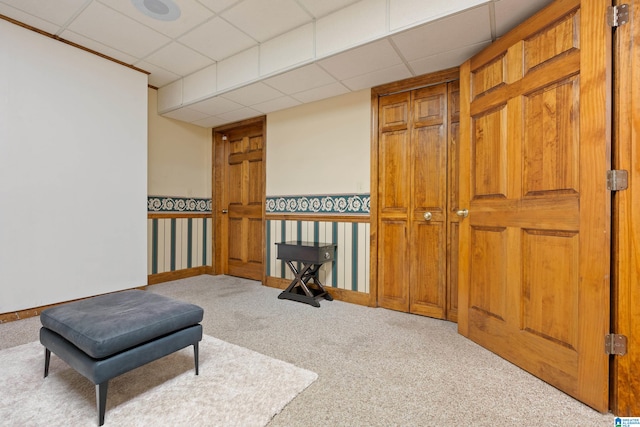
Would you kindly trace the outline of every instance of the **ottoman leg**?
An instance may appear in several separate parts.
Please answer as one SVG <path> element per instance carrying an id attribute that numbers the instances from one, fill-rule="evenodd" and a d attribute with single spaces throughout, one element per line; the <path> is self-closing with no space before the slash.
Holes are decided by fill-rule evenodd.
<path id="1" fill-rule="evenodd" d="M 195 371 L 195 375 L 199 375 L 199 344 L 197 341 L 194 345 L 194 351 Z"/>
<path id="2" fill-rule="evenodd" d="M 48 375 L 50 361 L 51 351 L 47 348 L 45 346 L 45 355 L 44 374 L 45 379 Z"/>
<path id="3" fill-rule="evenodd" d="M 108 384 L 108 380 L 96 385 L 96 399 L 98 414 L 98 425 L 101 426 L 104 424 L 105 411 L 107 395 Z"/>

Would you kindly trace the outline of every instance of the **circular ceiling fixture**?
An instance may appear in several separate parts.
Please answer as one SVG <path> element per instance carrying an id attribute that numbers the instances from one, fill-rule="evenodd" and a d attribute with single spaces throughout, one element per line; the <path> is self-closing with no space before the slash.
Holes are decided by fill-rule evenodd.
<path id="1" fill-rule="evenodd" d="M 140 11 L 151 18 L 164 21 L 173 21 L 178 19 L 181 13 L 180 8 L 175 4 L 173 0 L 131 0 L 132 4 Z"/>

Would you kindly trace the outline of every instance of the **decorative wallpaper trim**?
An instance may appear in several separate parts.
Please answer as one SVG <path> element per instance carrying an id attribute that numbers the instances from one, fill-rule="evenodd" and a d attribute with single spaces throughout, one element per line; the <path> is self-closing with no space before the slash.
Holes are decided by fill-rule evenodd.
<path id="1" fill-rule="evenodd" d="M 148 196 L 148 212 L 184 212 L 207 213 L 211 213 L 212 205 L 212 199 L 175 197 L 155 196 Z"/>
<path id="2" fill-rule="evenodd" d="M 370 194 L 343 194 L 341 195 L 323 195 L 301 196 L 277 196 L 267 197 L 266 202 L 266 213 L 310 213 L 333 214 L 370 214 Z"/>

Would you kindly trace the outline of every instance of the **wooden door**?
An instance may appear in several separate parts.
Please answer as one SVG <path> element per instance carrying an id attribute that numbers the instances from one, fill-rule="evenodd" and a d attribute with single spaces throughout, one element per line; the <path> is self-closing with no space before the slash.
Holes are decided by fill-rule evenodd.
<path id="1" fill-rule="evenodd" d="M 446 300 L 447 136 L 447 84 L 440 84 L 435 86 L 383 97 L 379 101 L 378 227 L 379 233 L 378 256 L 378 303 L 382 307 L 440 318 L 445 318 Z"/>
<path id="2" fill-rule="evenodd" d="M 610 141 L 611 30 L 605 22 L 607 0 L 558 0 L 461 66 L 461 164 L 466 175 L 461 182 L 460 200 L 470 213 L 460 222 L 459 271 L 459 332 L 599 411 L 607 411 L 609 358 L 604 351 L 604 337 L 609 331 L 610 295 L 610 193 L 606 187 L 606 172 L 609 167 Z"/>
<path id="3" fill-rule="evenodd" d="M 627 351 L 625 355 L 614 356 L 612 374 L 612 410 L 616 415 L 625 417 L 640 416 L 640 377 L 637 370 L 640 365 L 640 285 L 640 225 L 638 221 L 640 209 L 640 120 L 640 47 L 640 3 L 636 1 L 625 1 L 629 9 L 629 21 L 615 30 L 615 73 L 616 77 L 615 88 L 616 107 L 613 169 L 628 171 L 629 188 L 615 192 L 613 200 L 614 232 L 614 293 L 613 297 L 614 317 L 613 332 L 627 337 Z"/>
<path id="4" fill-rule="evenodd" d="M 219 128 L 214 130 L 215 154 L 214 188 L 216 189 L 215 200 L 216 227 L 219 231 L 214 239 L 216 243 L 216 272 L 256 280 L 262 280 L 264 273 L 263 265 L 264 253 L 264 204 L 265 194 L 264 184 L 265 180 L 264 159 L 264 120 L 260 119 L 228 128 Z"/>
<path id="5" fill-rule="evenodd" d="M 457 323 L 458 313 L 458 256 L 459 234 L 459 222 L 461 218 L 455 214 L 460 208 L 459 193 L 459 132 L 460 110 L 459 81 L 448 82 L 448 105 L 449 131 L 447 187 L 448 200 L 447 221 L 447 272 L 446 285 L 447 289 L 446 296 L 446 319 Z"/>

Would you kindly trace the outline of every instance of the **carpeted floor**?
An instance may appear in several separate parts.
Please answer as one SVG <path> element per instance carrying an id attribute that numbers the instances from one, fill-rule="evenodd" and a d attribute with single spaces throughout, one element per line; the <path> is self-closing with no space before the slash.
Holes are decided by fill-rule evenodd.
<path id="1" fill-rule="evenodd" d="M 377 308 L 364 307 L 339 301 L 321 301 L 321 308 L 277 298 L 279 290 L 262 286 L 257 282 L 226 276 L 200 276 L 152 286 L 151 291 L 197 304 L 205 309 L 204 330 L 206 334 L 317 373 L 318 379 L 294 399 L 268 423 L 270 427 L 325 426 L 432 426 L 455 425 L 482 426 L 512 425 L 523 426 L 613 426 L 613 415 L 599 413 L 516 367 L 458 334 L 454 323 Z M 36 340 L 39 320 L 35 318 L 0 325 L 0 349 Z M 210 425 L 203 419 L 191 425 Z"/>

